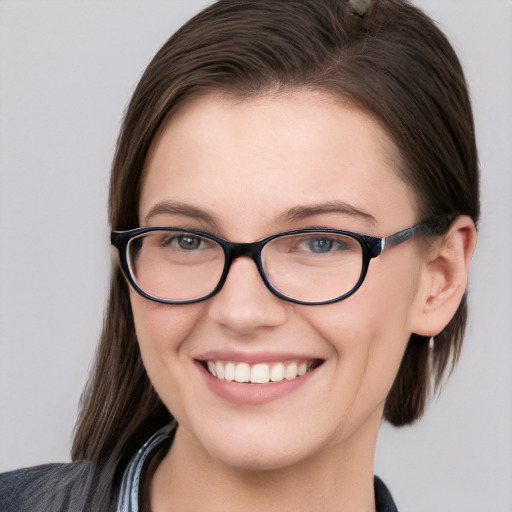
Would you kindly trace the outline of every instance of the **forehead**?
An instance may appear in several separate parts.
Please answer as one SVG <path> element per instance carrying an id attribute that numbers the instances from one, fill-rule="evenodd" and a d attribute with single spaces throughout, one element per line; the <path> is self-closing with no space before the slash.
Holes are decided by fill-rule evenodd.
<path id="1" fill-rule="evenodd" d="M 242 100 L 213 94 L 194 99 L 179 108 L 156 139 L 148 156 L 143 177 L 139 216 L 141 224 L 153 206 L 162 201 L 180 202 L 202 209 L 217 217 L 252 221 L 256 215 L 270 223 L 290 209 L 310 205 L 343 202 L 376 218 L 388 216 L 392 209 L 411 213 L 414 208 L 412 195 L 395 170 L 396 151 L 386 132 L 371 116 L 327 94 L 314 91 L 292 91 Z"/>

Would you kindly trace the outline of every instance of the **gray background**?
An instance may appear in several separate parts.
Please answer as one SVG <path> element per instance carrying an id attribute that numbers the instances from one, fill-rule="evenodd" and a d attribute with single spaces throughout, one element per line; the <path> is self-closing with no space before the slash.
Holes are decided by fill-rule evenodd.
<path id="1" fill-rule="evenodd" d="M 84 385 L 100 329 L 110 263 L 106 207 L 109 167 L 122 113 L 139 76 L 153 54 L 175 29 L 205 4 L 207 0 L 169 1 L 46 1 L 2 0 L 0 8 L 0 471 L 46 462 L 67 460 L 79 396 Z M 472 270 L 470 289 L 471 320 L 461 363 L 425 417 L 417 426 L 396 430 L 384 424 L 378 450 L 376 471 L 392 489 L 400 509 L 414 511 L 512 512 L 512 301 L 511 297 L 512 169 L 512 2 L 508 0 L 417 0 L 447 33 L 464 63 L 473 99 L 482 171 L 482 216 L 479 245 Z"/>

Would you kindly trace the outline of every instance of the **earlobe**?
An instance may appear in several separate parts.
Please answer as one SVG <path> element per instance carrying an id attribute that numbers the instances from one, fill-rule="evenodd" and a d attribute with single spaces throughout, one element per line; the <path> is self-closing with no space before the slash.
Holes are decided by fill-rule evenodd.
<path id="1" fill-rule="evenodd" d="M 464 215 L 455 219 L 446 234 L 429 247 L 425 256 L 420 285 L 417 297 L 418 301 L 416 311 L 413 320 L 412 331 L 417 334 L 430 337 L 439 334 L 446 326 L 455 314 L 465 292 L 468 280 L 470 263 L 475 249 L 477 234 L 475 224 L 471 218 Z"/>

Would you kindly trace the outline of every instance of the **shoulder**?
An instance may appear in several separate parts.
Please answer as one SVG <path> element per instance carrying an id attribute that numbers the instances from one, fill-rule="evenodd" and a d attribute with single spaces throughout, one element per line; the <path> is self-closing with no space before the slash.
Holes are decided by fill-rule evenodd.
<path id="1" fill-rule="evenodd" d="M 5 512 L 62 512 L 83 509 L 90 487 L 93 471 L 92 463 L 84 462 L 61 464 L 49 464 L 22 469 L 0 474 L 0 511 Z"/>

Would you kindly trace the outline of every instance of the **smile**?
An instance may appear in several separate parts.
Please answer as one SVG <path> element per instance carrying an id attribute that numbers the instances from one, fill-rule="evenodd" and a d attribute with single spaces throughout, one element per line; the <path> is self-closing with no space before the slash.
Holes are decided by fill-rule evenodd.
<path id="1" fill-rule="evenodd" d="M 246 362 L 217 361 L 206 361 L 205 365 L 210 374 L 220 380 L 241 383 L 264 384 L 272 382 L 280 382 L 284 380 L 293 380 L 306 374 L 320 365 L 321 361 L 317 360 L 301 361 L 296 361 L 250 364 Z"/>

